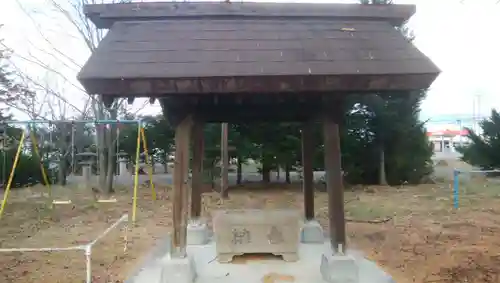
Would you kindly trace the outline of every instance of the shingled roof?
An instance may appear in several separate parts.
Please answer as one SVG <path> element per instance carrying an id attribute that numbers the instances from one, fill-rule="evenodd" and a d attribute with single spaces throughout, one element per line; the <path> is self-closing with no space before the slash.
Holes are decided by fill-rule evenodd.
<path id="1" fill-rule="evenodd" d="M 78 77 L 89 93 L 105 94 L 123 96 L 154 96 L 181 93 L 215 93 L 269 91 L 325 91 L 346 90 L 353 91 L 427 88 L 439 73 L 438 68 L 399 33 L 393 26 L 401 23 L 413 14 L 414 6 L 386 5 L 326 4 L 320 5 L 240 3 L 141 3 L 134 4 L 90 5 L 85 8 L 86 13 L 100 28 L 110 28 L 107 35 L 82 69 Z"/>

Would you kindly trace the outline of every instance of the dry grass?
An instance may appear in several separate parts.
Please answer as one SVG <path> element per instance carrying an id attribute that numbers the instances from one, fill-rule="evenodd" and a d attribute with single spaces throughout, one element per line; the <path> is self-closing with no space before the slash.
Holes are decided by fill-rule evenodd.
<path id="1" fill-rule="evenodd" d="M 448 162 L 445 160 L 439 160 L 436 164 L 436 166 L 449 166 Z"/>
<path id="2" fill-rule="evenodd" d="M 350 245 L 364 251 L 366 255 L 376 261 L 395 277 L 396 282 L 440 282 L 444 283 L 469 282 L 500 282 L 497 276 L 500 272 L 500 238 L 498 234 L 500 230 L 500 199 L 498 195 L 500 186 L 482 181 L 481 183 L 462 186 L 461 207 L 458 211 L 452 210 L 451 190 L 449 186 L 429 185 L 396 188 L 376 187 L 346 193 L 346 217 L 365 220 L 380 219 L 391 216 L 392 220 L 383 224 L 348 223 L 348 229 Z M 103 231 L 124 213 L 131 212 L 131 192 L 126 188 L 120 189 L 115 196 L 119 202 L 93 205 L 91 191 L 72 188 L 55 189 L 58 198 L 72 198 L 75 205 L 61 205 L 52 210 L 46 208 L 38 187 L 13 193 L 0 227 L 0 247 L 27 247 L 72 246 L 86 243 Z M 141 188 L 137 226 L 129 228 L 129 251 L 123 252 L 123 231 L 117 230 L 109 234 L 93 251 L 92 265 L 95 282 L 122 282 L 136 267 L 158 239 L 164 237 L 171 227 L 171 216 L 170 189 L 160 187 L 160 200 L 153 202 L 148 188 Z M 83 252 L 61 252 L 57 253 L 18 253 L 2 254 L 0 258 L 0 282 L 83 282 L 85 266 Z M 216 193 L 205 193 L 203 200 L 203 214 L 209 221 L 211 210 L 222 208 L 290 208 L 303 209 L 303 197 L 298 186 L 268 185 L 263 190 L 261 185 L 246 185 L 231 189 L 229 200 L 220 201 Z M 327 206 L 325 193 L 316 193 L 316 216 L 327 229 Z"/>
<path id="3" fill-rule="evenodd" d="M 58 199 L 72 199 L 73 204 L 58 205 L 52 210 L 47 208 L 45 196 L 42 196 L 42 188 L 33 188 L 20 191 L 13 191 L 0 227 L 0 247 L 5 248 L 23 247 L 28 248 L 51 247 L 66 247 L 86 244 L 94 239 L 123 215 L 131 211 L 132 203 L 131 191 L 121 188 L 115 196 L 117 203 L 101 203 L 97 204 L 93 201 L 94 197 L 90 189 L 68 188 L 54 188 L 54 196 Z M 119 226 L 94 247 L 92 257 L 93 282 L 121 282 L 145 255 L 144 251 L 150 250 L 156 240 L 167 233 L 170 225 L 170 206 L 165 189 L 160 189 L 158 201 L 152 202 L 149 189 L 143 188 L 140 195 L 137 222 L 137 227 L 130 227 L 128 234 L 128 251 L 123 253 L 125 232 Z M 74 252 L 32 253 L 3 253 L 0 258 L 0 282 L 39 282 L 42 274 L 44 282 L 84 282 L 85 274 L 85 261 L 83 250 Z"/>

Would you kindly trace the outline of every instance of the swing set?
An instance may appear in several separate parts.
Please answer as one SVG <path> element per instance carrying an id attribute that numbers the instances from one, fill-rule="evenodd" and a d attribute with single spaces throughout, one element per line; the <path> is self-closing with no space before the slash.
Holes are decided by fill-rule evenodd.
<path id="1" fill-rule="evenodd" d="M 90 121 L 82 120 L 64 120 L 60 121 L 38 120 L 30 120 L 28 121 L 9 121 L 1 122 L 5 125 L 12 124 L 19 124 L 28 126 L 21 133 L 13 163 L 8 179 L 0 209 L 0 219 L 2 218 L 14 177 L 16 168 L 19 164 L 19 160 L 24 148 L 24 144 L 28 135 L 31 141 L 33 153 L 39 161 L 43 182 L 47 188 L 48 202 L 48 207 L 53 209 L 55 205 L 71 204 L 73 200 L 57 200 L 53 198 L 53 192 L 46 169 L 43 163 L 43 158 L 38 147 L 38 141 L 34 129 L 34 125 L 39 124 L 49 124 L 49 145 L 53 147 L 52 132 L 52 126 L 58 124 L 72 124 L 71 137 L 71 154 L 72 158 L 71 165 L 71 172 L 75 174 L 75 124 L 94 124 L 96 127 L 101 126 L 127 124 L 137 124 L 137 140 L 135 156 L 135 164 L 132 212 L 132 222 L 135 223 L 137 206 L 137 193 L 139 185 L 139 167 L 141 152 L 141 142 L 146 164 L 148 168 L 149 182 L 151 189 L 152 199 L 156 200 L 156 192 L 153 180 L 153 169 L 149 159 L 149 155 L 146 140 L 145 131 L 141 120 L 94 120 Z M 120 129 L 118 126 L 117 131 L 117 136 L 114 142 L 116 142 L 116 151 L 117 163 L 119 160 L 119 147 Z M 113 203 L 118 201 L 115 198 L 109 199 L 102 199 L 96 198 L 96 203 Z M 4 151 L 7 138 L 6 129 L 4 129 L 3 138 Z M 4 171 L 6 168 L 6 156 L 4 152 Z"/>

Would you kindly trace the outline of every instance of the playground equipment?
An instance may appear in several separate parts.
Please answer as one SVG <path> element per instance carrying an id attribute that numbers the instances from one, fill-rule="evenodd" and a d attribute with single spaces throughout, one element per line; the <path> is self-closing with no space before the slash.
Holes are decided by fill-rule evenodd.
<path id="1" fill-rule="evenodd" d="M 71 139 L 69 147 L 70 150 L 65 150 L 64 157 L 71 152 L 71 173 L 75 174 L 75 157 L 85 154 L 91 154 L 96 157 L 96 153 L 91 152 L 83 153 L 76 153 L 75 138 L 75 126 L 78 124 L 86 125 L 91 124 L 98 126 L 129 124 L 137 124 L 137 141 L 135 159 L 134 189 L 133 196 L 132 223 L 136 221 L 137 197 L 137 192 L 139 184 L 139 163 L 141 151 L 141 144 L 148 168 L 149 179 L 152 195 L 152 199 L 156 201 L 156 193 L 152 177 L 153 171 L 149 163 L 150 160 L 147 147 L 145 133 L 141 120 L 96 120 L 92 121 L 82 120 L 67 120 L 59 121 L 37 120 L 30 120 L 28 121 L 7 121 L 3 122 L 4 125 L 13 124 L 25 126 L 17 143 L 17 149 L 12 168 L 11 168 L 0 210 L 0 219 L 2 217 L 13 181 L 17 165 L 18 166 L 20 156 L 24 149 L 26 137 L 28 133 L 31 140 L 33 152 L 40 162 L 40 168 L 42 175 L 44 184 L 47 188 L 48 198 L 48 205 L 51 209 L 55 205 L 61 205 L 74 203 L 71 199 L 63 200 L 54 199 L 51 183 L 42 160 L 45 160 L 40 154 L 38 141 L 35 132 L 35 125 L 40 124 L 48 125 L 49 129 L 49 146 L 53 147 L 52 127 L 55 125 L 71 125 Z M 82 174 L 87 178 L 92 174 L 91 163 L 87 163 L 82 170 Z M 120 131 L 118 126 L 116 140 L 117 148 L 116 161 L 119 162 L 121 154 L 119 154 L 119 143 Z M 107 199 L 96 198 L 96 203 L 113 203 L 117 201 L 115 198 Z M 56 160 L 51 160 L 51 156 L 47 159 L 53 162 Z M 4 130 L 4 142 L 6 139 Z"/>

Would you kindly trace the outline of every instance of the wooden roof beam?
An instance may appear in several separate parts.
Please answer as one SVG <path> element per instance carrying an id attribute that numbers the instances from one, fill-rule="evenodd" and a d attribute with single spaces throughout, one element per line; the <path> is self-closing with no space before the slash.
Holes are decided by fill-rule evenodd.
<path id="1" fill-rule="evenodd" d="M 111 4 L 93 4 L 84 6 L 84 13 L 98 28 L 109 29 L 116 21 L 144 21 L 174 19 L 213 18 L 232 18 L 236 17 L 285 19 L 296 18 L 355 20 L 363 20 L 386 21 L 391 22 L 394 26 L 399 26 L 409 19 L 416 11 L 415 5 L 368 5 L 356 4 L 320 3 L 312 5 L 308 3 L 239 3 L 233 2 L 229 4 L 221 2 L 212 2 L 196 3 L 186 2 L 182 3 L 176 2 L 143 2 L 139 3 Z"/>

